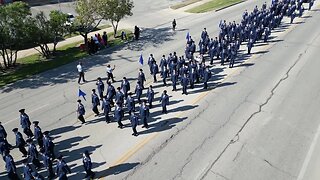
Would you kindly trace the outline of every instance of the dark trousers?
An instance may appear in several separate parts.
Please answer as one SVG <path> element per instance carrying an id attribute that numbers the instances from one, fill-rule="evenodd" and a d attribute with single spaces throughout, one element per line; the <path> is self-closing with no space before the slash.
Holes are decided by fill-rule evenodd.
<path id="1" fill-rule="evenodd" d="M 48 179 L 50 179 L 54 177 L 55 176 L 53 171 L 52 164 L 53 163 L 49 164 L 48 168 L 47 166 L 48 175 Z"/>
<path id="2" fill-rule="evenodd" d="M 109 115 L 110 114 L 106 114 L 105 116 L 105 120 L 107 123 L 111 122 Z"/>
<path id="3" fill-rule="evenodd" d="M 162 106 L 162 113 L 167 113 L 167 109 L 166 106 Z"/>
<path id="4" fill-rule="evenodd" d="M 40 168 L 41 167 L 41 163 L 40 163 L 39 159 L 38 159 L 34 157 L 33 159 L 32 157 L 32 163 L 36 168 Z"/>
<path id="5" fill-rule="evenodd" d="M 119 127 L 123 127 L 124 126 L 121 121 L 121 119 L 117 121 Z"/>
<path id="6" fill-rule="evenodd" d="M 147 102 L 149 103 L 149 107 L 151 110 L 152 106 L 153 108 L 152 101 Z"/>
<path id="7" fill-rule="evenodd" d="M 108 82 L 111 78 L 112 82 L 115 82 L 114 78 L 113 73 L 107 73 L 107 77 L 108 75 L 107 80 Z"/>
<path id="8" fill-rule="evenodd" d="M 142 120 L 144 125 L 142 126 L 147 127 L 148 127 L 147 118 L 148 117 L 143 117 Z"/>
<path id="9" fill-rule="evenodd" d="M 154 72 L 153 76 L 154 82 L 157 82 L 156 74 Z"/>
<path id="10" fill-rule="evenodd" d="M 8 173 L 8 178 L 11 180 L 19 180 L 19 178 L 16 173 L 15 173 L 11 171 L 11 172 Z"/>
<path id="11" fill-rule="evenodd" d="M 100 113 L 97 106 L 93 106 L 93 109 L 92 107 L 93 112 L 97 115 L 101 114 Z"/>
<path id="12" fill-rule="evenodd" d="M 84 72 L 79 72 L 78 84 L 79 82 L 80 84 L 81 79 L 82 79 L 84 83 L 85 81 Z"/>
<path id="13" fill-rule="evenodd" d="M 176 91 L 176 82 L 172 82 L 173 90 L 174 91 Z"/>
<path id="14" fill-rule="evenodd" d="M 136 129 L 136 126 L 133 126 L 132 128 L 134 136 L 135 135 L 139 134 L 138 133 Z"/>
<path id="15" fill-rule="evenodd" d="M 204 83 L 204 89 L 207 89 L 208 87 L 206 80 Z"/>
<path id="16" fill-rule="evenodd" d="M 33 135 L 32 130 L 31 132 L 30 128 L 24 128 L 23 131 L 28 137 L 29 138 L 31 138 Z"/>
<path id="17" fill-rule="evenodd" d="M 85 119 L 84 119 L 83 115 L 79 115 L 78 118 L 82 123 L 85 123 Z"/>
<path id="18" fill-rule="evenodd" d="M 166 78 L 163 78 L 163 83 L 166 87 L 167 84 L 166 83 Z"/>
<path id="19" fill-rule="evenodd" d="M 182 93 L 187 95 L 187 86 L 183 86 L 182 89 Z"/>
<path id="20" fill-rule="evenodd" d="M 43 139 L 44 138 L 41 137 L 37 138 L 37 142 L 41 150 L 43 147 Z"/>
<path id="21" fill-rule="evenodd" d="M 25 145 L 21 145 L 19 146 L 18 147 L 20 152 L 25 156 L 27 156 L 28 153 L 27 152 L 24 146 Z"/>
<path id="22" fill-rule="evenodd" d="M 94 173 L 94 171 L 93 173 L 91 169 L 85 169 L 86 173 L 86 176 L 84 177 L 93 177 Z"/>

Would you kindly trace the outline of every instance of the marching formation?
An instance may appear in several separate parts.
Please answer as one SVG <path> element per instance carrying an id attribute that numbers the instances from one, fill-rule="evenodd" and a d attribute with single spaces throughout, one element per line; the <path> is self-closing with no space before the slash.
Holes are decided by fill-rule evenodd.
<path id="1" fill-rule="evenodd" d="M 291 24 L 298 13 L 300 17 L 304 11 L 303 0 L 274 0 L 268 9 L 265 2 L 260 10 L 257 5 L 251 13 L 246 10 L 242 16 L 241 23 L 221 21 L 219 25 L 220 30 L 218 36 L 211 39 L 205 27 L 202 31 L 198 45 L 199 58 L 195 58 L 195 54 L 197 50 L 196 44 L 188 33 L 186 37 L 187 41 L 184 55 L 178 57 L 176 52 L 170 53 L 167 57 L 163 55 L 160 60 L 158 65 L 153 54 L 149 55 L 147 63 L 154 83 L 158 83 L 158 78 L 160 78 L 164 87 L 172 86 L 172 91 L 178 91 L 178 85 L 180 85 L 182 94 L 188 95 L 188 90 L 195 88 L 196 83 L 203 83 L 203 89 L 207 89 L 212 75 L 210 67 L 206 65 L 206 59 L 210 60 L 211 66 L 214 60 L 220 60 L 221 66 L 229 61 L 229 68 L 233 67 L 241 44 L 246 42 L 247 49 L 249 54 L 257 41 L 267 42 L 273 29 L 279 26 L 284 16 L 291 17 Z M 92 111 L 97 116 L 103 116 L 107 124 L 113 121 L 117 122 L 119 129 L 125 128 L 123 122 L 127 112 L 134 136 L 138 136 L 137 126 L 142 123 L 142 128 L 149 128 L 148 122 L 151 115 L 150 109 L 154 108 L 155 94 L 154 88 L 151 84 L 146 88 L 146 76 L 141 68 L 136 76 L 137 81 L 133 89 L 127 78 L 123 77 L 119 86 L 114 88 L 115 81 L 113 72 L 116 68 L 115 66 L 107 65 L 106 71 L 107 77 L 105 84 L 100 76 L 98 77 L 91 94 Z M 31 121 L 24 109 L 20 109 L 20 123 L 22 131 L 25 134 L 26 140 L 17 127 L 12 130 L 16 140 L 15 145 L 11 145 L 7 140 L 7 133 L 3 125 L 0 124 L 0 152 L 5 163 L 9 179 L 15 180 L 19 178 L 14 160 L 10 153 L 11 149 L 18 148 L 22 155 L 23 159 L 23 178 L 27 180 L 32 179 L 44 179 L 41 174 L 37 172 L 44 167 L 46 171 L 47 178 L 50 179 L 57 177 L 62 180 L 67 179 L 67 174 L 71 173 L 71 170 L 63 159 L 63 155 L 55 155 L 55 145 L 53 142 L 49 131 L 42 132 L 38 121 L 33 121 L 33 132 L 31 129 Z M 84 169 L 86 173 L 85 178 L 92 178 L 96 175 L 92 170 L 92 164 L 89 151 L 84 151 L 82 160 Z M 167 90 L 163 90 L 158 103 L 162 106 L 162 113 L 168 114 L 167 106 L 171 103 Z M 79 98 L 77 109 L 77 118 L 84 124 L 86 123 L 85 116 L 86 113 L 85 106 Z M 79 74 L 78 83 L 85 82 L 84 72 L 82 63 L 80 62 L 77 67 Z M 140 30 L 137 26 L 135 29 L 135 38 L 139 40 Z M 176 19 L 172 23 L 174 31 L 176 28 Z M 309 0 L 309 10 L 313 4 L 313 0 Z M 143 64 L 143 59 L 141 55 L 139 63 Z M 86 95 L 82 91 L 80 95 Z"/>

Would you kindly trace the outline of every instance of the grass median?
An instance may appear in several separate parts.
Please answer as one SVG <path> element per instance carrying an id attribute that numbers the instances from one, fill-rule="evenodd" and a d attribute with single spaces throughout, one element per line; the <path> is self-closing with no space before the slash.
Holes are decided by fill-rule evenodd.
<path id="1" fill-rule="evenodd" d="M 194 13 L 202 13 L 211 11 L 226 7 L 236 4 L 237 4 L 244 1 L 245 0 L 212 0 L 203 4 L 190 9 L 185 12 Z"/>
<path id="2" fill-rule="evenodd" d="M 14 69 L 8 69 L 4 72 L 0 72 L 0 87 L 4 86 L 6 85 L 31 76 L 52 69 L 56 68 L 61 66 L 78 60 L 87 56 L 88 56 L 88 52 L 80 50 L 79 46 L 83 41 L 73 43 L 57 48 L 56 54 L 53 58 L 49 59 L 45 59 L 38 54 L 28 56 L 17 60 L 17 67 Z M 119 37 L 114 38 L 113 36 L 113 32 L 108 34 L 109 39 L 108 42 L 109 46 L 107 48 L 118 46 L 123 44 L 128 40 L 123 40 Z M 119 30 L 118 33 L 121 33 L 121 31 L 125 31 L 127 35 L 127 39 L 129 40 L 133 39 L 133 35 L 132 31 L 126 30 Z"/>
<path id="3" fill-rule="evenodd" d="M 170 8 L 175 10 L 189 5 L 197 2 L 201 1 L 203 0 L 185 0 L 172 6 Z"/>

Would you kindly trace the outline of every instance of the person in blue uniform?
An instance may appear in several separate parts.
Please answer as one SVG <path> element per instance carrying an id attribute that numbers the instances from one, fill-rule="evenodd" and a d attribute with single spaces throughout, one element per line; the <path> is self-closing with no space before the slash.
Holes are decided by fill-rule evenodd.
<path id="1" fill-rule="evenodd" d="M 109 99 L 105 98 L 104 98 L 102 106 L 102 109 L 104 113 L 105 117 L 105 121 L 108 123 L 109 123 L 111 122 L 109 114 L 111 111 L 111 107 Z"/>
<path id="2" fill-rule="evenodd" d="M 147 101 L 149 105 L 150 110 L 153 106 L 152 104 L 154 99 L 154 93 L 155 95 L 152 85 L 150 85 L 147 91 L 146 97 L 147 95 Z"/>
<path id="3" fill-rule="evenodd" d="M 139 135 L 136 129 L 137 125 L 138 127 L 139 121 L 138 116 L 133 113 L 130 115 L 130 121 L 132 128 L 133 132 L 132 135 L 134 136 L 138 136 Z"/>
<path id="4" fill-rule="evenodd" d="M 175 69 L 174 71 L 173 69 L 171 76 L 172 86 L 173 87 L 172 91 L 176 91 L 178 89 L 176 87 L 178 79 L 178 74 Z"/>
<path id="5" fill-rule="evenodd" d="M 59 180 L 66 180 L 68 179 L 67 174 L 70 174 L 71 173 L 71 169 L 69 167 L 63 159 L 62 155 L 59 155 L 57 159 L 58 159 L 58 161 L 56 167 L 56 175 L 58 176 Z"/>
<path id="6" fill-rule="evenodd" d="M 54 146 L 55 148 L 54 142 L 53 144 L 52 140 L 49 135 L 49 131 L 45 131 L 44 133 L 43 131 L 44 138 L 43 136 L 44 148 L 44 153 L 51 157 L 53 159 L 55 159 Z"/>
<path id="7" fill-rule="evenodd" d="M 153 54 L 150 54 L 149 59 L 148 57 L 148 62 L 147 62 L 149 67 L 150 73 L 151 74 L 153 74 L 153 67 L 152 66 L 155 61 L 154 56 L 153 58 Z"/>
<path id="8" fill-rule="evenodd" d="M 133 97 L 132 98 L 132 93 L 130 92 L 129 91 L 128 96 L 126 100 L 126 105 L 129 115 L 131 115 L 134 111 L 135 113 L 135 101 Z"/>
<path id="9" fill-rule="evenodd" d="M 169 95 L 168 97 L 167 92 L 168 91 L 164 90 L 160 98 L 160 100 L 162 108 L 162 113 L 168 114 L 167 113 L 167 105 L 169 105 Z"/>
<path id="10" fill-rule="evenodd" d="M 110 100 L 111 107 L 112 106 L 114 105 L 113 99 L 115 96 L 116 92 L 114 87 L 109 80 L 107 83 L 108 84 L 106 97 Z"/>
<path id="11" fill-rule="evenodd" d="M 142 69 L 140 69 L 139 72 L 138 77 L 138 81 L 140 81 L 142 87 L 144 90 L 144 83 L 146 80 L 145 75 Z"/>
<path id="12" fill-rule="evenodd" d="M 39 160 L 38 155 L 39 154 L 35 145 L 33 144 L 32 139 L 27 139 L 26 141 L 28 145 L 28 157 L 31 161 L 32 163 L 36 168 L 38 171 L 41 167 L 41 164 Z"/>
<path id="13" fill-rule="evenodd" d="M 247 46 L 248 50 L 248 54 L 251 54 L 251 50 L 253 46 L 253 39 L 249 39 Z"/>
<path id="14" fill-rule="evenodd" d="M 188 94 L 187 91 L 187 87 L 189 83 L 189 80 L 186 74 L 184 74 L 181 79 L 182 90 L 182 94 L 188 95 L 186 94 Z"/>
<path id="15" fill-rule="evenodd" d="M 14 128 L 12 131 L 15 133 L 16 141 L 16 147 L 18 147 L 19 151 L 24 155 L 21 157 L 25 157 L 29 154 L 28 153 L 25 148 L 26 143 L 24 139 L 23 138 L 22 134 L 18 131 L 18 128 Z"/>
<path id="16" fill-rule="evenodd" d="M 144 86 L 142 86 L 140 81 L 138 81 L 135 89 L 135 92 L 138 102 L 142 101 L 140 100 L 142 95 L 143 87 Z"/>
<path id="17" fill-rule="evenodd" d="M 121 121 L 122 121 L 122 120 L 124 116 L 123 110 L 121 106 L 119 105 L 121 104 L 115 104 L 114 117 L 118 124 L 118 128 L 122 129 L 124 126 Z"/>
<path id="18" fill-rule="evenodd" d="M 53 169 L 53 165 L 51 157 L 50 158 L 49 154 L 46 153 L 42 153 L 42 157 L 44 166 L 47 171 L 48 174 L 47 179 L 53 179 L 55 175 L 54 174 Z"/>
<path id="19" fill-rule="evenodd" d="M 40 148 L 41 151 L 43 148 L 43 134 L 41 128 L 39 126 L 39 121 L 33 121 L 34 127 L 34 137 L 36 140 Z"/>
<path id="20" fill-rule="evenodd" d="M 161 70 L 160 73 L 161 77 L 162 75 L 162 73 L 164 69 L 164 67 L 167 67 L 167 58 L 166 60 L 165 55 L 163 55 L 160 61 L 160 64 L 159 65 Z"/>
<path id="21" fill-rule="evenodd" d="M 166 79 L 168 75 L 168 71 L 166 66 L 165 66 L 162 73 L 162 77 L 164 86 L 166 86 L 167 85 L 166 80 Z"/>
<path id="22" fill-rule="evenodd" d="M 29 163 L 28 164 L 28 159 L 24 159 L 23 162 L 23 176 L 24 180 L 32 180 L 34 179 L 32 175 L 32 172 L 34 172 Z"/>
<path id="23" fill-rule="evenodd" d="M 32 138 L 33 136 L 33 134 L 30 128 L 31 124 L 29 117 L 25 112 L 25 109 L 21 109 L 19 110 L 20 114 L 20 122 L 21 128 L 22 128 L 24 133 L 26 134 L 28 138 Z"/>
<path id="24" fill-rule="evenodd" d="M 86 172 L 85 178 L 94 178 L 95 174 L 92 170 L 92 164 L 90 156 L 88 151 L 86 149 L 82 156 L 82 158 L 83 166 Z"/>
<path id="25" fill-rule="evenodd" d="M 143 124 L 142 128 L 146 128 L 150 127 L 148 125 L 148 121 L 147 119 L 149 116 L 150 115 L 148 106 L 146 105 L 146 101 L 145 100 L 141 102 L 143 103 L 141 103 L 139 113 L 140 111 L 140 119 L 142 120 Z"/>
<path id="26" fill-rule="evenodd" d="M 125 99 L 128 97 L 128 93 L 130 90 L 130 84 L 126 77 L 123 77 L 123 79 L 121 83 L 121 89 L 124 95 Z"/>
<path id="27" fill-rule="evenodd" d="M 95 89 L 92 89 L 91 99 L 92 105 L 92 110 L 95 114 L 95 116 L 99 116 L 100 113 L 98 109 L 98 106 L 100 106 L 100 100 L 97 94 L 96 93 Z"/>
<path id="28" fill-rule="evenodd" d="M 5 151 L 4 153 L 5 161 L 5 167 L 8 174 L 8 178 L 11 180 L 19 180 L 16 170 L 16 168 L 14 160 L 12 156 L 11 156 L 9 151 Z"/>
<path id="29" fill-rule="evenodd" d="M 0 121 L 0 138 L 6 139 L 7 137 L 7 133 L 4 127 Z"/>
<path id="30" fill-rule="evenodd" d="M 157 81 L 157 77 L 156 77 L 159 72 L 159 68 L 156 62 L 155 60 L 152 65 L 152 73 L 154 81 L 155 84 Z"/>
<path id="31" fill-rule="evenodd" d="M 204 69 L 204 76 L 203 81 L 204 85 L 204 89 L 207 89 L 208 88 L 208 84 L 207 84 L 210 79 L 212 75 L 210 70 L 209 67 L 206 67 L 205 71 Z"/>
<path id="32" fill-rule="evenodd" d="M 99 78 L 98 76 L 96 84 L 97 86 L 97 88 L 100 98 L 101 101 L 103 99 L 103 95 L 105 87 L 103 82 L 100 76 Z"/>
<path id="33" fill-rule="evenodd" d="M 124 102 L 124 96 L 123 92 L 122 92 L 120 87 L 118 87 L 117 90 L 115 98 L 115 102 L 119 104 L 120 104 L 121 108 L 123 106 Z"/>
<path id="34" fill-rule="evenodd" d="M 78 118 L 82 123 L 83 125 L 85 122 L 84 116 L 85 114 L 85 109 L 83 104 L 82 104 L 80 99 L 76 101 L 78 102 L 77 112 L 77 116 Z"/>

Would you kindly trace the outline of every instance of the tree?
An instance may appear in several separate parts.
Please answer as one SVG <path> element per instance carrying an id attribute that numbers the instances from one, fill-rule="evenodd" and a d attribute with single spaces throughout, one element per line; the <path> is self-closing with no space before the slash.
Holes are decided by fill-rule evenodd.
<path id="1" fill-rule="evenodd" d="M 0 54 L 2 58 L 4 68 L 14 67 L 16 65 L 17 55 L 18 51 L 32 46 L 32 40 L 30 35 L 33 30 L 33 20 L 31 17 L 31 12 L 29 7 L 26 3 L 20 2 L 15 2 L 7 5 L 0 6 Z"/>
<path id="2" fill-rule="evenodd" d="M 79 16 L 76 16 L 74 24 L 75 28 L 84 39 L 84 42 L 87 46 L 88 38 L 88 34 L 98 27 L 102 19 L 97 13 L 99 4 L 96 0 L 77 0 L 76 3 L 76 11 L 78 15 Z"/>
<path id="3" fill-rule="evenodd" d="M 57 43 L 64 38 L 63 37 L 63 36 L 66 30 L 65 25 L 64 25 L 67 19 L 67 15 L 59 11 L 51 11 L 49 17 L 50 15 L 50 19 L 49 21 L 43 12 L 38 13 L 34 18 L 35 26 L 33 37 L 35 45 L 35 46 L 39 46 L 41 51 L 38 50 L 40 54 L 41 54 L 48 59 L 51 55 L 55 54 L 56 48 Z M 49 47 L 49 43 L 53 43 L 53 51 L 51 51 Z"/>
<path id="4" fill-rule="evenodd" d="M 99 8 L 98 13 L 103 19 L 108 20 L 111 22 L 114 32 L 114 36 L 116 37 L 118 26 L 120 20 L 127 16 L 132 16 L 132 10 L 134 6 L 133 3 L 133 1 L 129 0 L 98 0 Z"/>

